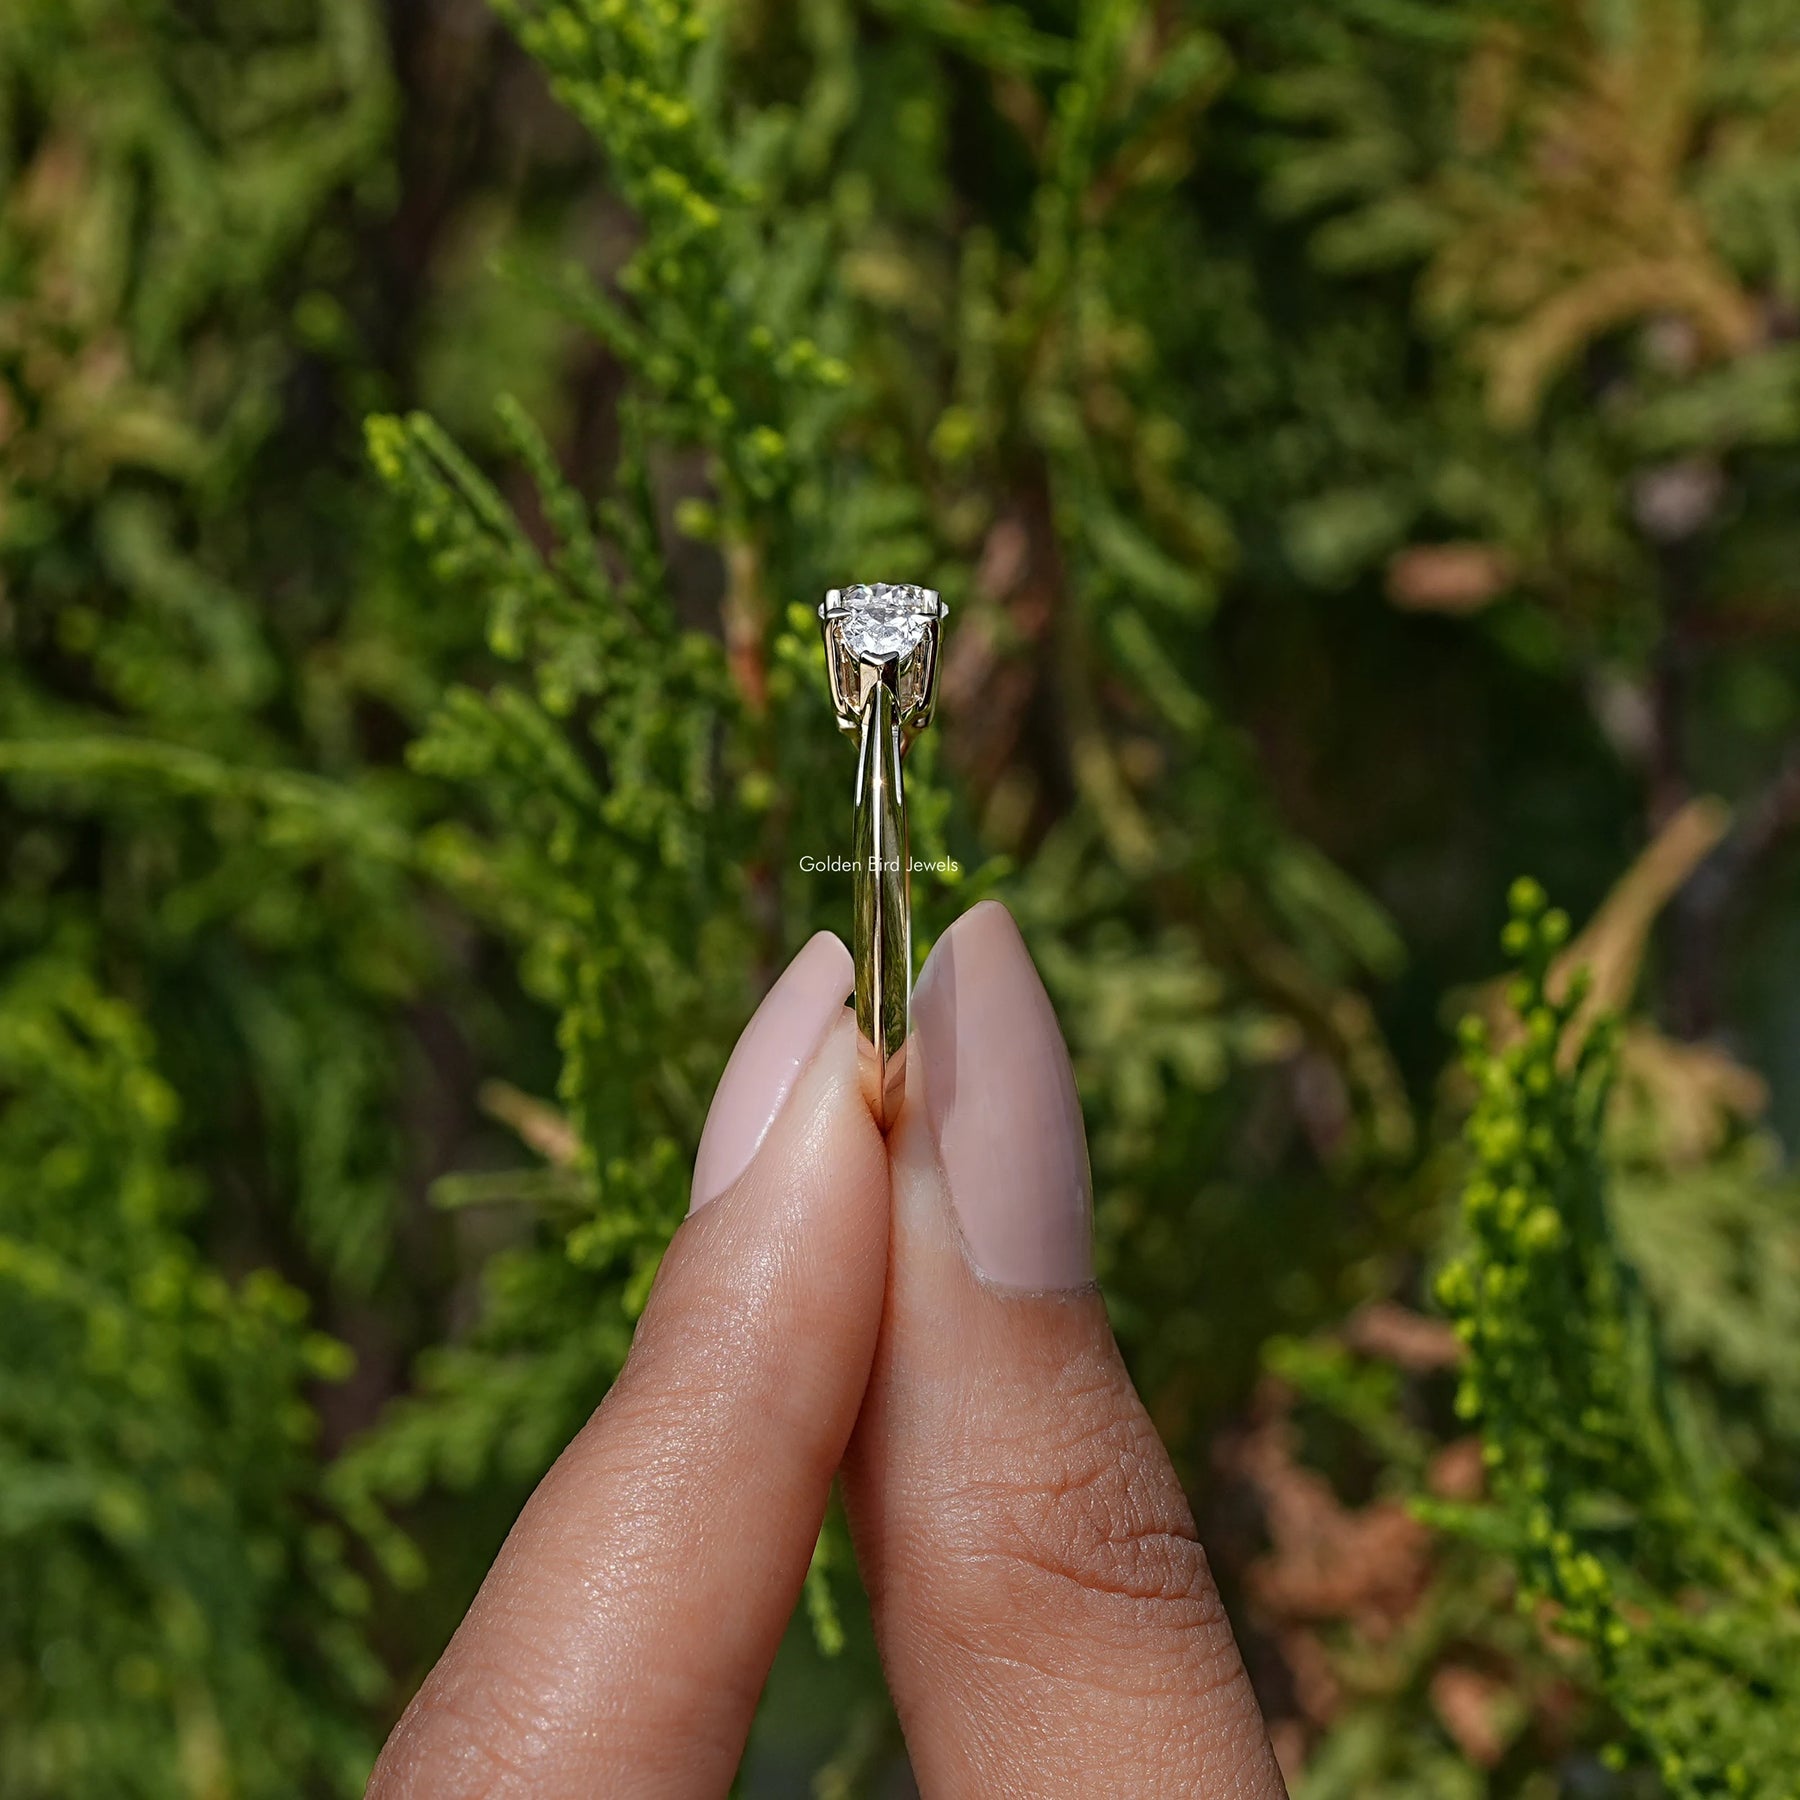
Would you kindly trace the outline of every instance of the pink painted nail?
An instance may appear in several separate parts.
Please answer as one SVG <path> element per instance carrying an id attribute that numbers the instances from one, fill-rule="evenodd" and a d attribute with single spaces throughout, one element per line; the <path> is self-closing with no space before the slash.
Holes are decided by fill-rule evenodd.
<path id="1" fill-rule="evenodd" d="M 854 979 L 853 961 L 845 945 L 831 932 L 819 932 L 805 946 L 771 988 L 737 1042 L 713 1098 L 697 1152 L 691 1191 L 690 1214 L 726 1192 L 748 1168 L 802 1073 L 841 1014 Z"/>
<path id="2" fill-rule="evenodd" d="M 1052 1007 L 1010 913 L 996 902 L 982 902 L 956 922 L 932 950 L 914 995 L 913 1022 L 927 1115 L 970 1256 L 979 1274 L 999 1285 L 1031 1291 L 1084 1287 L 1093 1280 L 1091 1179 L 1084 1130 L 1072 1068 Z"/>

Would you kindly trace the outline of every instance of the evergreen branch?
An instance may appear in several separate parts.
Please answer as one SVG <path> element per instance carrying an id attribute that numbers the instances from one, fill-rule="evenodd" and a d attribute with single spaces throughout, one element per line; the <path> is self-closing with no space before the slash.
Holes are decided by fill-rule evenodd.
<path id="1" fill-rule="evenodd" d="M 1516 885 L 1505 947 L 1521 964 L 1512 999 L 1525 1033 L 1507 1050 L 1491 1050 L 1479 1022 L 1464 1030 L 1479 1097 L 1468 1131 L 1476 1166 L 1462 1200 L 1469 1247 L 1441 1271 L 1437 1290 L 1469 1352 L 1457 1410 L 1481 1424 L 1494 1495 L 1485 1530 L 1513 1559 L 1524 1606 L 1544 1607 L 1546 1624 L 1587 1646 L 1607 1695 L 1671 1792 L 1687 1797 L 1779 1792 L 1800 1722 L 1800 1562 L 1702 1440 L 1666 1369 L 1657 1328 L 1608 1220 L 1601 1138 L 1616 1033 L 1605 1021 L 1576 1038 L 1569 1031 L 1587 996 L 1582 980 L 1553 998 L 1548 977 L 1569 925 L 1532 882 Z M 1467 1515 L 1429 1506 L 1441 1523 L 1464 1527 Z"/>

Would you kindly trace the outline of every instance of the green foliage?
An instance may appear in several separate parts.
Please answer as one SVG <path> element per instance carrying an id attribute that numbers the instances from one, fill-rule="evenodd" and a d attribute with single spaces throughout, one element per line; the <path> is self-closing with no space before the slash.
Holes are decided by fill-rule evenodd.
<path id="1" fill-rule="evenodd" d="M 35 778 L 5 822 L 13 863 L 4 898 L 7 938 L 25 943 L 77 910 L 116 962 L 146 967 L 187 998 L 158 1034 L 195 1073 L 187 1130 L 230 1132 L 201 1098 L 240 1093 L 246 1063 L 309 1244 L 366 1284 L 385 1257 L 392 1153 L 381 1115 L 392 1108 L 391 1035 L 379 1018 L 424 959 L 376 893 L 390 882 L 380 867 L 341 862 L 337 892 L 315 890 L 316 865 L 249 794 L 259 770 L 292 786 L 289 767 L 334 763 L 331 719 L 356 702 L 355 655 L 299 659 L 292 629 L 317 603 L 289 546 L 326 479 L 277 524 L 257 496 L 281 390 L 301 362 L 295 320 L 331 304 L 315 285 L 351 249 L 337 210 L 376 177 L 392 99 L 374 18 L 360 0 L 183 10 L 98 0 L 94 4 L 10 6 L 0 28 L 0 668 L 7 768 Z M 273 560 L 289 563 L 287 604 L 274 606 L 258 591 Z M 280 964 L 265 986 L 244 980 L 244 964 Z M 329 976 L 316 952 L 327 941 L 345 953 Z M 99 872 L 84 884 L 66 876 L 92 856 Z"/>
<path id="2" fill-rule="evenodd" d="M 328 510 L 349 542 L 347 486 L 325 465 L 289 494 L 270 447 L 296 448 L 285 400 L 351 245 L 355 207 L 380 188 L 392 94 L 375 14 L 358 0 L 200 8 L 101 1 L 7 7 L 0 22 L 0 969 L 1 1488 L 0 1791 L 10 1796 L 356 1793 L 364 1779 L 389 1678 L 371 1639 L 371 1535 L 382 1521 L 330 1501 L 321 1424 L 354 1360 L 338 1340 L 309 1329 L 295 1241 L 355 1295 L 386 1265 L 395 1204 L 398 1012 L 438 960 L 416 926 L 402 798 L 391 778 L 357 779 L 339 726 L 380 664 L 377 632 L 320 657 L 322 553 L 295 555 Z"/>
<path id="3" fill-rule="evenodd" d="M 644 381 L 659 403 L 654 422 L 664 435 L 712 449 L 729 525 L 749 524 L 742 512 L 771 504 L 821 452 L 817 393 L 843 387 L 849 371 L 791 321 L 806 318 L 819 272 L 818 244 L 805 244 L 774 203 L 799 130 L 768 114 L 734 128 L 721 83 L 720 32 L 707 7 L 680 0 L 639 7 L 506 0 L 497 9 L 549 73 L 555 93 L 606 152 L 611 179 L 643 227 L 645 243 L 616 276 L 629 313 L 589 289 L 579 297 L 584 320 Z"/>
<path id="4" fill-rule="evenodd" d="M 1604 1691 L 1673 1794 L 1778 1794 L 1793 1784 L 1800 1733 L 1800 1564 L 1791 1535 L 1735 1477 L 1666 1372 L 1655 1320 L 1609 1224 L 1602 1137 L 1613 1041 L 1605 1024 L 1571 1031 L 1586 994 L 1579 980 L 1555 997 L 1549 971 L 1569 926 L 1533 882 L 1517 883 L 1505 944 L 1521 966 L 1510 997 L 1520 1034 L 1507 1048 L 1490 1048 L 1479 1025 L 1466 1034 L 1478 1097 L 1468 1130 L 1475 1165 L 1461 1204 L 1470 1247 L 1443 1268 L 1436 1289 L 1469 1352 L 1456 1407 L 1480 1423 L 1493 1502 L 1470 1515 L 1433 1510 L 1507 1556 L 1517 1570 L 1521 1607 L 1549 1606 L 1554 1629 L 1588 1646 Z"/>
<path id="5" fill-rule="evenodd" d="M 168 1153 L 179 1102 L 155 1069 L 145 1028 L 126 1005 L 97 991 L 78 961 L 52 952 L 14 972 L 0 995 L 0 1568 L 0 1702 L 8 1721 L 0 1753 L 0 1791 L 11 1797 L 225 1792 L 276 1797 L 317 1782 L 320 1791 L 355 1793 L 370 1749 L 364 1710 L 383 1677 L 363 1635 L 370 1593 L 348 1558 L 347 1531 L 323 1502 L 307 1383 L 348 1373 L 344 1347 L 305 1328 L 306 1299 L 268 1269 L 233 1282 L 198 1253 L 188 1233 L 199 1185 Z"/>
<path id="6" fill-rule="evenodd" d="M 390 96 L 372 16 L 359 0 L 196 9 L 100 0 L 23 0 L 0 21 L 0 454 L 8 477 L 0 515 L 0 575 L 28 573 L 12 628 L 28 645 L 43 636 L 87 668 L 97 692 L 123 712 L 160 725 L 239 724 L 282 683 L 281 654 L 253 597 L 232 591 L 213 554 L 232 484 L 274 425 L 273 390 L 292 360 L 281 311 L 297 270 L 322 261 L 320 213 L 366 172 L 386 126 Z"/>
<path id="7" fill-rule="evenodd" d="M 1681 1173 L 1614 1167 L 1616 1225 L 1623 1248 L 1652 1298 L 1668 1359 L 1702 1377 L 1735 1462 L 1759 1473 L 1772 1491 L 1783 1491 L 1800 1445 L 1800 1375 L 1786 1351 L 1800 1325 L 1794 1309 L 1800 1304 L 1800 1225 L 1791 1184 L 1780 1179 L 1761 1144 L 1700 1170 Z"/>
<path id="8" fill-rule="evenodd" d="M 416 769 L 468 789 L 484 830 L 446 822 L 422 841 L 424 867 L 521 950 L 525 988 L 557 1015 L 562 1180 L 545 1195 L 556 1231 L 541 1249 L 504 1256 L 489 1274 L 490 1309 L 477 1343 L 432 1361 L 425 1398 L 364 1455 L 358 1467 L 389 1491 L 415 1492 L 428 1476 L 448 1470 L 469 1482 L 497 1463 L 515 1474 L 540 1471 L 593 1401 L 596 1381 L 616 1370 L 665 1241 L 685 1210 L 688 1163 L 711 1085 L 718 1028 L 692 1030 L 731 1000 L 751 943 L 719 917 L 718 893 L 739 879 L 732 852 L 745 842 L 739 809 L 717 791 L 715 742 L 730 699 L 717 642 L 676 626 L 649 522 L 626 502 L 602 509 L 626 573 L 609 576 L 587 507 L 555 472 L 543 444 L 516 413 L 509 423 L 538 474 L 544 513 L 560 531 L 555 553 L 542 556 L 491 487 L 426 419 L 373 421 L 369 444 L 378 469 L 403 497 L 436 576 L 460 595 L 487 597 L 489 644 L 524 670 L 530 683 L 452 688 L 411 753 Z"/>

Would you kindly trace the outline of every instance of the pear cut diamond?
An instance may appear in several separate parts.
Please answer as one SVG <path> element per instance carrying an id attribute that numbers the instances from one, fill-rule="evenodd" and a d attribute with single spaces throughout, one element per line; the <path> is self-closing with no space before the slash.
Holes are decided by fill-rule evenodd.
<path id="1" fill-rule="evenodd" d="M 916 584 L 856 584 L 842 590 L 841 597 L 846 610 L 840 622 L 843 642 L 860 661 L 879 664 L 908 654 L 918 646 L 929 623 L 939 615 L 935 598 Z"/>

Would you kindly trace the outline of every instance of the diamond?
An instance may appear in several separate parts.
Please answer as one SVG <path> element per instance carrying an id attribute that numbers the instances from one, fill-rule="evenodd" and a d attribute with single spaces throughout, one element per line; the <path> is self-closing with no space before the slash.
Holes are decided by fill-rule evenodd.
<path id="1" fill-rule="evenodd" d="M 927 590 L 914 584 L 856 584 L 842 590 L 841 598 L 846 610 L 840 625 L 843 641 L 854 656 L 866 663 L 880 663 L 909 654 L 919 644 L 929 623 L 938 616 L 937 603 Z"/>

